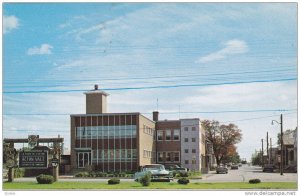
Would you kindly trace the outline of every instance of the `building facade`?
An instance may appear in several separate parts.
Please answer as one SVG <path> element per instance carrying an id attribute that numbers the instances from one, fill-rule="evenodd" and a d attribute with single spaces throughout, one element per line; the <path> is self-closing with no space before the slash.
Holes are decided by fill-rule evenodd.
<path id="1" fill-rule="evenodd" d="M 86 93 L 86 114 L 74 114 L 70 116 L 71 120 L 71 166 L 72 170 L 88 169 L 103 171 L 137 171 L 138 167 L 146 164 L 159 163 L 166 165 L 169 164 L 176 164 L 194 170 L 201 170 L 206 167 L 205 160 L 205 133 L 201 128 L 200 119 L 187 119 L 159 121 L 159 112 L 153 112 L 153 121 L 138 113 L 107 113 L 107 106 L 106 102 L 108 94 L 102 91 L 95 85 L 95 89 Z"/>

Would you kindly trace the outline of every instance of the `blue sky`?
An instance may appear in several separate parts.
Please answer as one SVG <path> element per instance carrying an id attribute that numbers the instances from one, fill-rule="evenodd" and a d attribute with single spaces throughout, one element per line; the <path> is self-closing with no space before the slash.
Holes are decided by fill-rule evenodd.
<path id="1" fill-rule="evenodd" d="M 62 135 L 65 139 L 67 148 L 69 148 L 69 114 L 85 113 L 85 98 L 83 92 L 92 88 L 95 83 L 109 93 L 109 112 L 140 112 L 151 118 L 151 112 L 157 108 L 157 98 L 161 119 L 195 118 L 215 120 L 226 123 L 233 122 L 243 130 L 243 141 L 237 146 L 241 157 L 249 159 L 252 153 L 261 146 L 260 139 L 266 137 L 266 131 L 275 139 L 280 126 L 271 126 L 271 119 L 279 120 L 280 113 L 284 113 L 284 129 L 294 129 L 297 125 L 297 60 L 297 3 L 76 3 L 3 3 L 3 137 L 25 137 L 29 134 L 38 134 L 42 137 Z"/>

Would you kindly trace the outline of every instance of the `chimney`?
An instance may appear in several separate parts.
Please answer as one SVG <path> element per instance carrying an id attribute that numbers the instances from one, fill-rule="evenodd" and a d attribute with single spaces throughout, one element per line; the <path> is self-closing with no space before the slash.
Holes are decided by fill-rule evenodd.
<path id="1" fill-rule="evenodd" d="M 157 111 L 153 111 L 153 121 L 157 122 L 159 117 L 159 112 Z"/>
<path id="2" fill-rule="evenodd" d="M 98 85 L 96 83 L 93 90 L 86 92 L 85 91 L 86 97 L 86 114 L 99 114 L 106 113 L 107 111 L 107 96 L 110 94 L 105 93 L 105 92 L 98 89 Z"/>

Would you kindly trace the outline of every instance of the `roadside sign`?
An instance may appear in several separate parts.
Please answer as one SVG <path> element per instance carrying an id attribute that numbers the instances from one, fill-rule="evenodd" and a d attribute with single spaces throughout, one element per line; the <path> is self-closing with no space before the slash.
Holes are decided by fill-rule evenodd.
<path id="1" fill-rule="evenodd" d="M 20 152 L 19 155 L 19 167 L 22 168 L 39 169 L 43 169 L 48 168 L 48 152 L 46 151 L 30 151 L 26 152 Z"/>

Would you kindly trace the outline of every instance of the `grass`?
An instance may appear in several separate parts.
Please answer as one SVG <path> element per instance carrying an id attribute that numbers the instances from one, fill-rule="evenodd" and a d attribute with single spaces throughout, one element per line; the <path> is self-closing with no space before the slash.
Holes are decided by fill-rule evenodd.
<path id="1" fill-rule="evenodd" d="M 15 182 L 11 183 L 7 182 L 3 182 L 3 190 L 72 190 L 76 189 L 81 190 L 89 189 L 98 190 L 114 190 L 118 189 L 122 190 L 145 189 L 195 189 L 199 190 L 204 189 L 208 190 L 219 189 L 297 189 L 297 182 L 264 182 L 257 184 L 250 184 L 247 182 L 238 182 L 216 183 L 190 183 L 187 185 L 182 185 L 177 183 L 159 182 L 152 182 L 150 186 L 144 188 L 140 183 L 134 182 L 121 182 L 120 184 L 112 185 L 108 185 L 107 183 L 103 182 L 56 182 L 52 184 L 38 184 L 35 182 Z"/>

